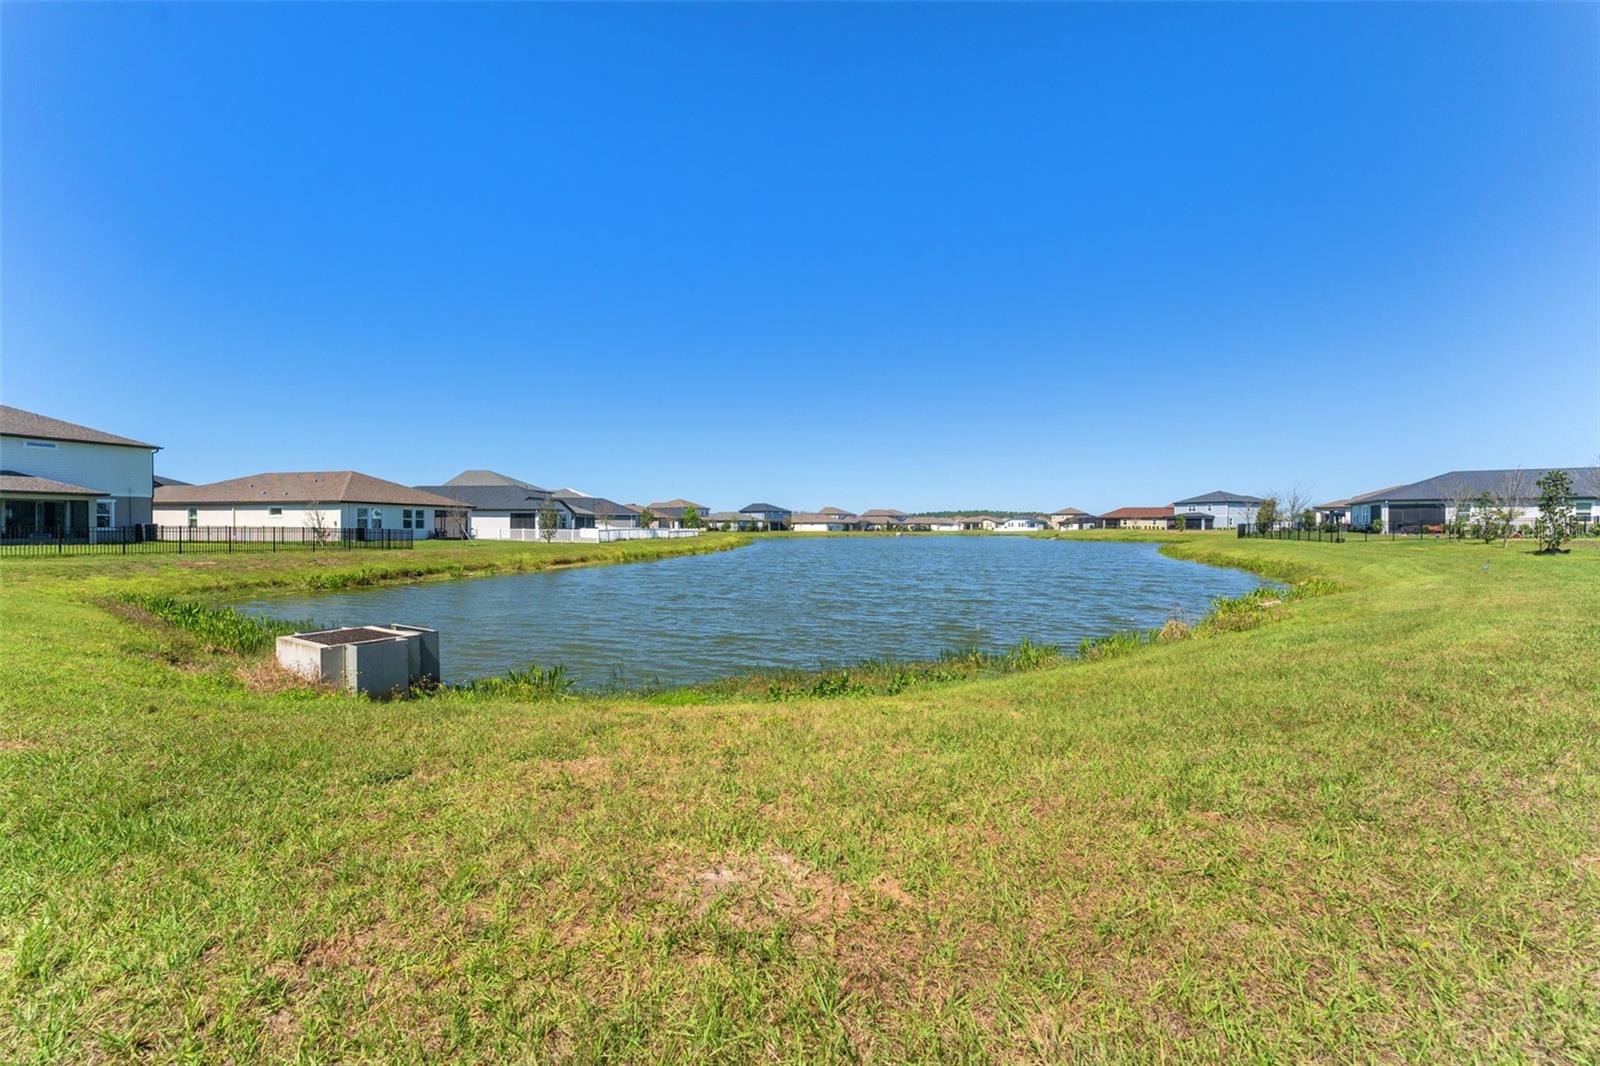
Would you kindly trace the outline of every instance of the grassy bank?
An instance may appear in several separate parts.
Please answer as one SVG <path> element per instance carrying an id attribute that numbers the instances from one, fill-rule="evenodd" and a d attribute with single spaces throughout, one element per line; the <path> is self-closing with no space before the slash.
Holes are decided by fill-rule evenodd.
<path id="1" fill-rule="evenodd" d="M 633 700 L 441 700 L 378 704 L 257 683 L 234 654 L 116 603 L 122 592 L 200 600 L 219 591 L 391 579 L 571 564 L 580 556 L 480 545 L 419 549 L 412 558 L 309 564 L 260 557 L 0 562 L 0 1012 L 0 1059 L 393 1058 L 716 1060 L 850 1058 L 1593 1059 L 1600 1046 L 1600 551 L 1590 542 L 1564 557 L 1433 541 L 1307 544 L 1187 534 L 1170 552 L 1339 591 L 1282 602 L 1259 624 L 1106 657 L 846 699 L 791 696 L 660 707 Z"/>

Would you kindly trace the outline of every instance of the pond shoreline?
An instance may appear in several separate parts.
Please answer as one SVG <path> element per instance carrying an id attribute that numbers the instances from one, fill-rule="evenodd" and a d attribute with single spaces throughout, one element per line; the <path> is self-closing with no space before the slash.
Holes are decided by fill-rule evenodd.
<path id="1" fill-rule="evenodd" d="M 772 675 L 788 679 L 863 670 L 925 669 L 932 663 L 973 656 L 996 658 L 1019 644 L 1073 648 L 1084 642 L 1159 627 L 1174 619 L 1189 627 L 1202 621 L 1215 601 L 1245 594 L 1274 580 L 1234 566 L 1201 568 L 1149 541 L 1035 537 L 939 537 L 916 538 L 753 537 L 746 550 L 717 558 L 683 557 L 601 576 L 575 567 L 505 575 L 493 583 L 404 582 L 346 592 L 257 595 L 220 601 L 246 614 L 341 625 L 377 619 L 404 620 L 442 630 L 447 678 L 463 682 L 536 666 L 565 666 L 584 691 L 600 694 L 653 694 Z"/>

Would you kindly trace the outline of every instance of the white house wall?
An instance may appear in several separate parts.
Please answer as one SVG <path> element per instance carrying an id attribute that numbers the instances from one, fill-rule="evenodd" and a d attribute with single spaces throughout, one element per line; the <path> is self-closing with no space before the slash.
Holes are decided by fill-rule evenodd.
<path id="1" fill-rule="evenodd" d="M 1248 504 L 1220 503 L 1218 504 L 1187 504 L 1175 507 L 1175 514 L 1209 513 L 1215 517 L 1215 529 L 1231 529 L 1241 524 L 1254 523 L 1257 506 Z"/>
<path id="2" fill-rule="evenodd" d="M 273 528 L 313 528 L 315 524 L 313 517 L 318 510 L 324 515 L 324 529 L 357 528 L 357 508 L 367 508 L 369 529 L 376 509 L 382 511 L 382 529 L 403 530 L 402 519 L 405 507 L 392 504 L 327 504 L 314 508 L 304 503 L 275 505 L 250 503 L 235 505 L 194 505 L 194 524 L 200 527 Z M 190 522 L 188 505 L 163 504 L 154 508 L 152 522 L 164 526 L 187 526 Z M 415 517 L 411 532 L 416 540 L 431 537 L 435 522 L 433 508 L 415 507 L 409 509 L 423 514 L 422 529 L 415 528 Z M 274 507 L 282 513 L 271 514 Z"/>
<path id="3" fill-rule="evenodd" d="M 117 524 L 136 524 L 149 521 L 154 475 L 152 450 L 134 447 L 0 435 L 0 469 L 46 478 L 94 489 L 118 501 L 115 517 Z"/>

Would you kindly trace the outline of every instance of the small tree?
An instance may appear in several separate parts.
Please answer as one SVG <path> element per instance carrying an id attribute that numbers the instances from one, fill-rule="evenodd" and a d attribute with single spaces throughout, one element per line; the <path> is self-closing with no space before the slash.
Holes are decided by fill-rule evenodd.
<path id="1" fill-rule="evenodd" d="M 696 529 L 700 528 L 702 524 L 702 520 L 697 508 L 691 505 L 684 508 L 681 519 L 681 523 L 685 528 Z"/>
<path id="2" fill-rule="evenodd" d="M 1296 485 L 1282 494 L 1279 512 L 1292 523 L 1302 520 L 1311 503 L 1310 493 L 1300 485 Z M 1275 498 L 1279 494 L 1273 494 Z"/>
<path id="3" fill-rule="evenodd" d="M 650 507 L 642 507 L 638 516 L 638 521 L 640 528 L 651 528 L 656 521 L 656 516 Z"/>
<path id="4" fill-rule="evenodd" d="M 1172 523 L 1172 528 L 1180 533 L 1186 531 L 1188 524 L 1188 516 L 1185 514 L 1175 514 Z"/>
<path id="5" fill-rule="evenodd" d="M 1570 476 L 1564 470 L 1551 469 L 1535 483 L 1540 490 L 1538 501 L 1540 515 L 1535 524 L 1535 532 L 1542 553 L 1555 553 L 1562 550 L 1562 545 L 1576 534 L 1577 523 Z"/>
<path id="6" fill-rule="evenodd" d="M 1491 543 L 1499 537 L 1494 499 L 1487 491 L 1480 494 L 1474 502 L 1475 515 L 1470 528 L 1471 534 L 1485 544 Z"/>
<path id="7" fill-rule="evenodd" d="M 320 502 L 311 502 L 304 514 L 304 525 L 310 532 L 312 539 L 319 543 L 324 543 L 331 537 L 333 526 L 333 521 L 325 510 Z"/>
<path id="8" fill-rule="evenodd" d="M 1279 519 L 1280 505 L 1276 493 L 1268 493 L 1258 506 L 1256 517 L 1257 531 L 1263 533 L 1270 532 Z"/>
<path id="9" fill-rule="evenodd" d="M 1441 498 L 1446 510 L 1445 531 L 1448 535 L 1456 539 L 1462 539 L 1468 535 L 1469 525 L 1469 515 L 1473 499 L 1466 482 L 1458 476 L 1448 476 L 1441 486 Z"/>
<path id="10" fill-rule="evenodd" d="M 1516 530 L 1522 506 L 1529 497 L 1527 475 L 1520 467 L 1503 474 L 1491 496 L 1495 520 L 1499 528 L 1499 533 L 1503 544 L 1507 543 Z"/>
<path id="11" fill-rule="evenodd" d="M 540 534 L 547 544 L 553 541 L 559 528 L 560 520 L 560 513 L 552 499 L 547 499 L 543 504 L 538 512 L 538 522 Z"/>
<path id="12" fill-rule="evenodd" d="M 1317 518 L 1314 510 L 1308 507 L 1301 510 L 1300 515 L 1300 528 L 1310 531 L 1318 528 Z"/>

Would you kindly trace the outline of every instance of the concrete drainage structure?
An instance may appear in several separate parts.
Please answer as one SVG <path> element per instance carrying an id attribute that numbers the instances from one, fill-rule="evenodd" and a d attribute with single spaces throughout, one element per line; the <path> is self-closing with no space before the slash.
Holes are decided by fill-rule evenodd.
<path id="1" fill-rule="evenodd" d="M 303 678 L 375 697 L 387 697 L 420 681 L 438 682 L 440 675 L 438 631 L 399 623 L 386 626 L 357 626 L 280 636 L 276 642 L 276 657 L 281 666 Z"/>

